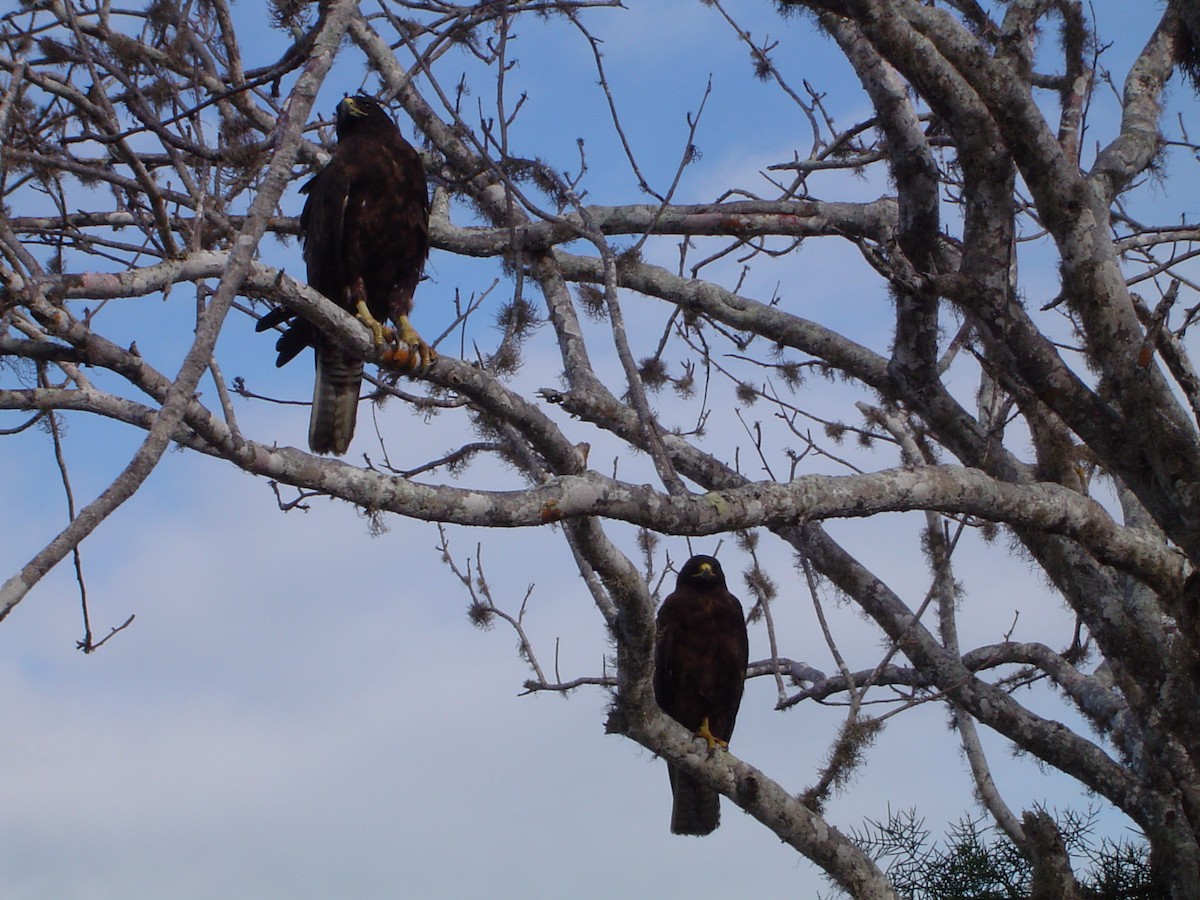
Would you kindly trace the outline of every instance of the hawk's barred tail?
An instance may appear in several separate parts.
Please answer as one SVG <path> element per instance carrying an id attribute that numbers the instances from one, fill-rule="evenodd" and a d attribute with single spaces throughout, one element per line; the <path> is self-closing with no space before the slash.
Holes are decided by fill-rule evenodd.
<path id="1" fill-rule="evenodd" d="M 671 821 L 671 833 L 679 835 L 706 835 L 712 832 L 718 827 L 720 819 L 720 797 L 718 793 L 702 785 L 697 781 L 670 765 L 668 769 L 673 797 Z"/>
<path id="2" fill-rule="evenodd" d="M 318 346 L 316 352 L 316 373 L 309 431 L 309 446 L 313 453 L 342 455 L 347 451 L 355 430 L 357 407 L 363 372 L 363 362 L 348 356 L 336 347 Z"/>

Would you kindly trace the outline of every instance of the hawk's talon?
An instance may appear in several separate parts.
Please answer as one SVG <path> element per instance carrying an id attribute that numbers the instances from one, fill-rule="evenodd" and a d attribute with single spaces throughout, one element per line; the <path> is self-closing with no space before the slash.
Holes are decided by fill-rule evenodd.
<path id="1" fill-rule="evenodd" d="M 356 317 L 371 330 L 375 347 L 381 351 L 384 359 L 405 373 L 427 372 L 437 358 L 437 352 L 422 339 L 405 316 L 401 316 L 397 328 L 393 329 L 375 319 L 364 301 L 360 299 L 356 305 Z"/>
<path id="2" fill-rule="evenodd" d="M 389 342 L 391 338 L 389 331 L 393 334 L 392 330 L 374 318 L 366 304 L 365 300 L 359 299 L 356 305 L 356 317 L 371 330 L 376 347 Z"/>
<path id="3" fill-rule="evenodd" d="M 425 342 L 411 325 L 407 316 L 401 316 L 397 322 L 397 349 L 388 356 L 408 373 L 418 372 L 423 373 L 428 371 L 437 359 L 437 352 Z"/>
<path id="4" fill-rule="evenodd" d="M 710 729 L 708 718 L 704 717 L 700 726 L 695 733 L 695 737 L 705 740 L 708 746 L 708 752 L 711 754 L 717 746 L 728 749 L 728 741 L 723 740 L 713 735 Z"/>

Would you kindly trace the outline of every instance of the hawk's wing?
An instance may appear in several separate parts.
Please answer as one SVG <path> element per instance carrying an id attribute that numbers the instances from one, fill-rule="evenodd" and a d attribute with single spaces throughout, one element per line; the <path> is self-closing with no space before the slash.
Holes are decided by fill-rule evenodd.
<path id="1" fill-rule="evenodd" d="M 340 306 L 346 307 L 346 280 L 342 262 L 344 253 L 346 210 L 352 190 L 352 179 L 343 160 L 336 153 L 331 162 L 300 189 L 307 197 L 300 219 L 308 281 L 309 285 Z"/>

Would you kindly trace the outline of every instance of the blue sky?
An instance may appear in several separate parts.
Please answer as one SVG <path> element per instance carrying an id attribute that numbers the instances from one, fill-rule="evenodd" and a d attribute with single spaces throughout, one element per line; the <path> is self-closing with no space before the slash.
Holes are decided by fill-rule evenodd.
<path id="1" fill-rule="evenodd" d="M 391 517 L 382 536 L 347 504 L 316 499 L 308 512 L 280 513 L 266 483 L 190 454 L 169 453 L 144 489 L 82 546 L 96 636 L 135 612 L 135 624 L 91 657 L 78 653 L 78 596 L 69 564 L 49 575 L 0 628 L 0 866 L 7 896 L 18 898 L 238 897 L 592 897 L 747 893 L 809 897 L 824 884 L 816 870 L 729 803 L 719 832 L 701 841 L 670 836 L 666 765 L 628 741 L 603 734 L 605 694 L 518 697 L 526 673 L 509 630 L 471 628 L 462 589 L 438 559 L 436 528 Z M 714 11 L 699 3 L 658 1 L 589 17 L 605 40 L 605 62 L 638 158 L 656 188 L 668 183 L 709 73 L 714 85 L 697 137 L 703 156 L 687 172 L 678 200 L 705 202 L 733 183 L 768 190 L 756 172 L 808 145 L 807 123 L 772 87 L 752 79 L 748 53 Z M 530 92 L 513 151 L 575 169 L 577 136 L 587 138 L 591 203 L 645 202 L 611 136 L 586 43 L 561 22 L 520 26 L 512 90 Z M 498 602 L 515 611 L 532 582 L 527 623 L 545 666 L 558 656 L 563 678 L 599 673 L 608 642 L 560 537 L 552 531 L 493 533 L 460 529 L 449 532 L 460 563 L 481 543 Z M 831 804 L 829 820 L 846 829 L 913 805 L 935 826 L 972 810 L 970 779 L 942 709 L 929 706 L 892 721 L 854 786 Z M 883 352 L 889 337 L 886 293 L 864 266 L 839 248 L 813 244 L 747 279 L 745 294 L 766 300 L 776 286 L 801 314 L 852 330 L 856 338 Z M 1072 620 L 1039 578 L 1000 547 L 971 546 L 964 567 L 963 643 L 998 641 L 1019 614 L 1017 637 L 1066 644 Z M 763 678 L 749 685 L 733 750 L 794 790 L 810 785 L 843 714 L 811 704 L 773 713 L 773 685 Z M 0 442 L 0 507 L 11 530 L 0 544 L 0 569 L 7 578 L 65 524 L 65 507 L 47 435 L 35 430 Z M 728 4 L 753 35 L 782 41 L 774 56 L 796 88 L 806 79 L 824 92 L 843 126 L 868 109 L 846 65 L 803 16 L 780 20 L 769 3 Z M 830 529 L 915 605 L 927 586 L 911 516 L 832 524 Z M 162 371 L 173 372 L 187 345 L 193 299 L 180 291 L 166 300 L 121 301 L 103 312 L 106 333 L 131 336 Z M 263 393 L 307 400 L 312 374 L 306 358 L 275 371 L 270 339 L 233 318 L 217 350 L 222 369 Z M 90 501 L 127 459 L 138 438 L 110 424 L 69 418 L 67 448 L 77 499 Z M 834 668 L 787 550 L 764 542 L 764 561 L 783 589 L 775 610 L 786 653 L 827 671 Z M 1001 790 L 1017 810 L 1036 802 L 1083 809 L 1089 798 L 985 735 Z M 485 290 L 496 267 L 434 254 L 413 321 L 427 337 L 449 320 L 449 294 Z M 394 400 L 379 413 L 380 425 L 413 465 L 455 446 L 467 433 L 448 415 L 428 423 Z M 1119 77 L 1153 25 L 1144 6 L 1109 0 L 1094 5 L 1116 44 L 1105 58 Z M 237 401 L 242 426 L 255 438 L 302 446 L 308 410 Z M 852 667 L 871 665 L 879 658 L 879 634 L 832 596 L 824 598 Z M 546 329 L 531 344 L 518 387 L 554 386 L 560 365 Z M 813 193 L 825 199 L 867 199 L 887 190 L 883 183 L 838 175 L 814 181 Z M 320 100 L 325 113 L 361 80 L 362 61 L 348 45 Z M 849 419 L 849 390 L 814 380 L 803 400 L 811 408 Z M 665 310 L 633 308 L 637 339 L 652 346 Z M 265 242 L 263 256 L 299 276 L 300 248 Z M 378 453 L 365 404 L 351 458 Z M 446 84 L 470 61 L 450 54 L 439 71 Z M 645 460 L 621 457 L 622 476 L 637 481 Z M 753 628 L 751 658 L 767 656 L 765 633 Z M 676 251 L 662 241 L 647 254 L 669 265 Z M 726 570 L 738 571 L 746 560 L 725 542 Z M 733 284 L 738 268 L 730 263 L 709 273 Z M 275 51 L 266 32 L 253 49 L 267 60 Z M 610 458 L 617 450 L 599 440 L 591 460 Z M 488 483 L 485 464 L 470 471 L 467 483 Z M 682 540 L 666 544 L 677 562 L 689 554 Z M 634 554 L 630 531 L 614 527 L 613 534 Z M 1039 708 L 1054 708 L 1052 697 L 1032 695 Z M 1056 291 L 1049 265 L 1043 290 Z"/>

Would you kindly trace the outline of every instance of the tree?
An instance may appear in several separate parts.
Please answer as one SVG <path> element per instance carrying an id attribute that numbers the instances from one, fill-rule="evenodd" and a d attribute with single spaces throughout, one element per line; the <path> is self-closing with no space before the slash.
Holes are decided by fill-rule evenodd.
<path id="1" fill-rule="evenodd" d="M 371 514 L 487 528 L 558 528 L 614 646 L 613 667 L 569 680 L 548 677 L 515 614 L 497 608 L 477 570 L 442 552 L 466 585 L 477 622 L 504 618 L 517 628 L 535 692 L 599 685 L 613 690 L 608 726 L 714 786 L 858 898 L 895 897 L 886 874 L 861 846 L 822 818 L 825 801 L 848 781 L 884 722 L 921 703 L 947 706 L 988 814 L 1037 871 L 1069 891 L 1070 869 L 1051 822 L 1012 811 L 992 782 L 979 725 L 1113 804 L 1146 836 L 1155 876 L 1177 898 L 1200 896 L 1200 751 L 1197 601 L 1200 596 L 1200 385 L 1187 352 L 1190 241 L 1186 200 L 1156 195 L 1158 183 L 1186 189 L 1192 92 L 1177 91 L 1178 117 L 1164 116 L 1170 76 L 1193 71 L 1200 12 L 1190 0 L 1168 2 L 1117 86 L 1082 2 L 799 0 L 777 4 L 799 33 L 828 35 L 861 89 L 837 109 L 821 85 L 790 78 L 786 48 L 744 30 L 726 3 L 704 4 L 748 50 L 755 70 L 811 128 L 807 146 L 749 183 L 726 182 L 699 202 L 681 203 L 701 154 L 708 91 L 701 89 L 670 174 L 648 174 L 607 69 L 597 24 L 622 14 L 610 0 L 556 2 L 271 3 L 274 38 L 252 47 L 226 0 L 156 0 L 139 11 L 61 0 L 28 0 L 1 18 L 3 180 L 0 408 L 16 412 L 5 434 L 42 426 L 59 452 L 67 420 L 103 416 L 139 436 L 122 470 L 71 521 L 0 588 L 0 619 L 143 485 L 172 445 L 270 480 L 284 509 L 329 495 Z M 272 262 L 271 241 L 296 234 L 294 191 L 328 156 L 330 104 L 316 102 L 326 78 L 367 67 L 363 87 L 403 110 L 421 139 L 433 188 L 434 269 L 468 272 L 437 365 L 405 382 L 383 369 L 373 395 L 415 405 L 460 446 L 418 466 L 389 463 L 404 439 L 379 432 L 383 462 L 318 458 L 244 426 L 268 399 L 225 373 L 237 366 L 216 342 L 282 303 L 367 360 L 385 362 L 366 328 Z M 689 733 L 657 710 L 650 690 L 655 594 L 673 562 L 659 536 L 732 535 L 748 567 L 745 587 L 772 649 L 748 674 L 776 681 L 780 709 L 837 698 L 849 710 L 826 765 L 798 798 L 735 754 L 703 755 Z M 1075 615 L 1075 635 L 962 645 L 955 554 L 986 544 L 1017 567 L 1032 562 Z M 770 614 L 778 580 L 757 563 L 766 545 L 788 547 L 822 621 L 821 592 L 837 591 L 873 622 L 888 646 L 865 666 L 843 656 L 833 629 L 824 631 L 838 672 L 828 676 L 788 657 L 793 635 L 775 633 Z M 603 154 L 558 132 L 522 130 L 527 102 L 515 53 L 522 27 L 576 42 L 594 56 L 591 122 L 604 122 Z M 827 527 L 916 511 L 929 580 L 915 604 Z M 873 293 L 838 297 L 811 318 L 797 277 L 812 246 L 852 252 Z M 103 308 L 115 300 L 141 312 L 164 302 L 195 317 L 188 348 L 176 361 L 149 329 Z M 1018 688 L 1045 680 L 1087 725 L 1074 730 L 1032 708 Z M 641 194 L 618 191 L 594 172 L 616 163 Z M 846 403 L 836 418 L 811 411 L 821 389 Z M 521 368 L 526 357 L 553 352 L 562 374 Z M 847 174 L 861 175 L 874 196 L 853 201 Z M 418 289 L 416 322 L 434 305 L 428 285 Z"/>
<path id="2" fill-rule="evenodd" d="M 1076 882 L 1061 878 L 1039 880 L 1039 869 L 1031 863 L 1030 854 L 1024 853 L 1004 834 L 988 835 L 978 819 L 964 818 L 949 829 L 945 843 L 931 842 L 929 832 L 913 811 L 892 813 L 885 822 L 869 822 L 857 839 L 884 864 L 898 894 L 912 900 L 1000 900 L 1029 897 L 1076 897 L 1088 900 L 1146 900 L 1163 895 L 1164 888 L 1153 883 L 1145 846 L 1125 841 L 1095 840 L 1091 833 L 1095 816 L 1070 813 L 1054 818 L 1041 809 L 1024 815 L 1025 830 L 1040 828 L 1075 859 L 1087 860 L 1087 873 Z"/>

